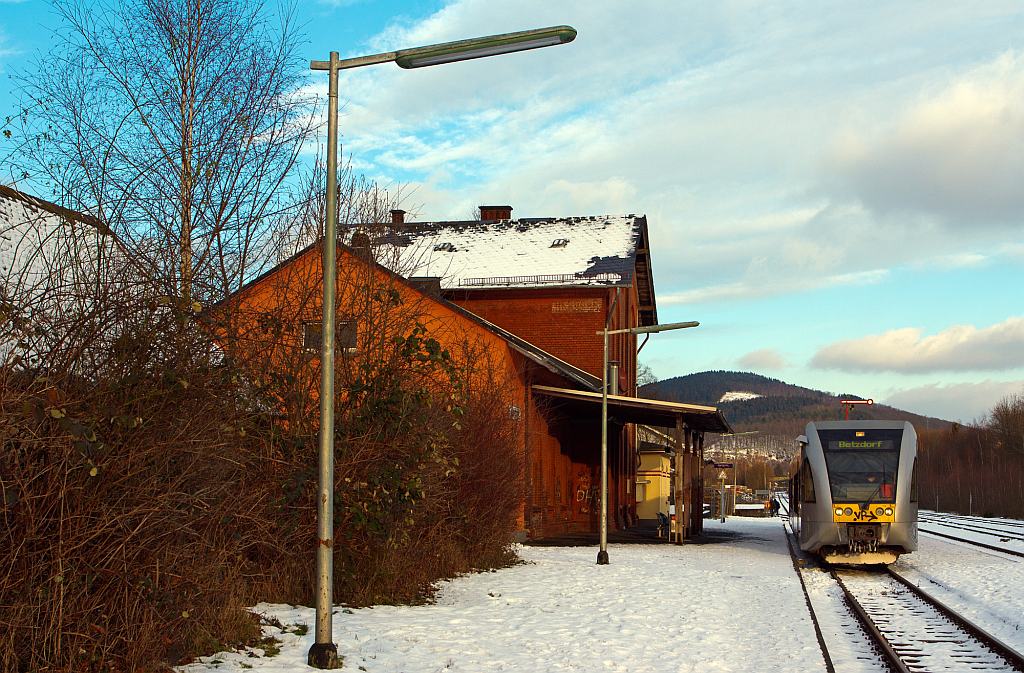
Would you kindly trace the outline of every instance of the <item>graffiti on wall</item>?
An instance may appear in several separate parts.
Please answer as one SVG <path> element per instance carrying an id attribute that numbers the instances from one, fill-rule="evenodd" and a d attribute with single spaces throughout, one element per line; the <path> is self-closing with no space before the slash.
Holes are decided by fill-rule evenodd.
<path id="1" fill-rule="evenodd" d="M 596 504 L 598 496 L 598 488 L 592 484 L 591 475 L 587 472 L 581 471 L 576 475 L 575 486 L 575 503 L 576 511 L 581 514 L 587 514 L 596 509 Z"/>

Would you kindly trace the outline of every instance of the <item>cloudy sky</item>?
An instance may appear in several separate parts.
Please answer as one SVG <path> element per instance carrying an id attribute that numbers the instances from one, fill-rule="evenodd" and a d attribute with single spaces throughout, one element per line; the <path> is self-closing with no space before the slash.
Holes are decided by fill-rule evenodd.
<path id="1" fill-rule="evenodd" d="M 701 328 L 654 336 L 642 354 L 660 378 L 709 369 L 745 369 L 817 389 L 863 395 L 923 413 L 966 421 L 979 418 L 1003 395 L 1024 392 L 1024 7 L 1018 2 L 588 2 L 478 0 L 399 2 L 343 0 L 301 3 L 310 58 L 321 59 L 334 49 L 348 56 L 555 24 L 572 24 L 580 36 L 567 46 L 408 72 L 386 65 L 343 73 L 341 81 L 343 150 L 360 170 L 388 185 L 406 185 L 406 207 L 422 220 L 466 218 L 479 203 L 511 203 L 517 216 L 643 213 L 649 218 L 660 321 L 700 320 Z M 0 0 L 0 115 L 14 108 L 7 72 L 44 44 L 54 16 L 43 2 Z M 326 86 L 315 74 L 309 86 Z"/>

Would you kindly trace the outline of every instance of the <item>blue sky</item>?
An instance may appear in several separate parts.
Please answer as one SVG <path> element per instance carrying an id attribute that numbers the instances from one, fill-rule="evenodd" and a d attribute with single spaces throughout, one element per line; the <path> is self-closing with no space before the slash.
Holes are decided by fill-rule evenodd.
<path id="1" fill-rule="evenodd" d="M 745 369 L 825 391 L 858 393 L 923 413 L 967 421 L 981 417 L 1002 395 L 1024 392 L 1024 8 L 1018 2 L 784 3 L 750 2 L 588 2 L 461 0 L 452 2 L 305 2 L 300 7 L 310 58 L 323 59 L 333 49 L 347 56 L 562 23 L 578 28 L 579 38 L 568 46 L 414 71 L 382 66 L 344 73 L 341 80 L 343 149 L 361 171 L 387 185 L 405 185 L 405 207 L 421 220 L 465 218 L 481 203 L 509 203 L 519 216 L 645 213 L 649 218 L 660 321 L 700 320 L 701 328 L 653 336 L 642 355 L 660 378 L 709 369 Z M 54 17 L 44 2 L 0 0 L 0 115 L 14 110 L 9 71 L 45 45 Z M 324 87 L 323 80 L 311 74 L 309 87 Z"/>

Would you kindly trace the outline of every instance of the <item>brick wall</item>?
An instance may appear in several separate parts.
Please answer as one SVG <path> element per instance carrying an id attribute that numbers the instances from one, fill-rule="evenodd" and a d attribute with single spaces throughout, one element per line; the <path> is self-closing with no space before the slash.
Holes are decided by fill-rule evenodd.
<path id="1" fill-rule="evenodd" d="M 449 299 L 569 363 L 600 377 L 603 352 L 602 338 L 597 333 L 603 326 L 614 290 L 607 288 L 582 287 L 576 288 L 479 290 L 451 292 Z M 608 359 L 620 361 L 620 389 L 625 394 L 635 394 L 636 336 L 618 335 L 611 338 Z M 637 326 L 638 322 L 638 304 L 636 290 L 631 287 L 621 289 L 612 322 L 612 329 Z"/>

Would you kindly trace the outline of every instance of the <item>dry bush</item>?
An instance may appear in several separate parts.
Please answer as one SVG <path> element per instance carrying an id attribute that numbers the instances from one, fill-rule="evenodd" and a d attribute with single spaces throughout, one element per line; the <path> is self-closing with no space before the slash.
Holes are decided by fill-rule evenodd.
<path id="1" fill-rule="evenodd" d="M 423 324 L 423 307 L 416 302 L 399 301 L 385 286 L 375 285 L 349 300 L 377 318 L 362 337 L 359 357 L 339 358 L 336 384 L 335 473 L 335 600 L 353 605 L 423 601 L 437 580 L 479 568 L 501 567 L 513 561 L 512 544 L 523 499 L 522 457 L 519 425 L 509 411 L 513 404 L 506 375 L 490 365 L 490 354 L 476 344 L 461 343 L 459 357 L 453 357 Z M 280 562 L 280 578 L 265 588 L 270 600 L 304 603 L 312 601 L 313 580 L 309 538 L 315 523 L 316 436 L 309 419 L 317 416 L 311 405 L 308 362 L 290 357 L 294 347 L 258 360 L 265 381 L 273 381 L 281 387 L 268 386 L 276 400 L 295 401 L 279 424 L 282 490 L 276 499 L 285 546 L 303 552 Z M 277 323 L 266 323 L 275 344 L 280 344 L 287 330 Z M 260 341 L 249 333 L 245 344 Z"/>
<path id="2" fill-rule="evenodd" d="M 0 589 L 0 621 L 6 642 L 0 644 L 0 666 L 5 670 L 140 670 L 257 636 L 256 626 L 240 609 L 252 600 L 250 575 L 264 571 L 250 559 L 274 545 L 264 514 L 267 496 L 262 472 L 259 418 L 240 407 L 226 370 L 195 354 L 203 352 L 201 336 L 182 328 L 183 321 L 169 311 L 143 309 L 148 315 L 128 317 L 99 376 L 3 370 L 0 376 L 0 484 L 3 490 L 0 565 L 6 573 Z M 175 335 L 176 344 L 159 335 Z"/>
<path id="3" fill-rule="evenodd" d="M 0 369 L 0 570 L 1 669 L 6 670 L 150 670 L 258 637 L 258 628 L 243 608 L 263 599 L 312 603 L 315 539 L 316 429 L 305 372 L 316 371 L 306 356 L 287 361 L 299 369 L 291 373 L 264 369 L 261 377 L 215 348 L 207 328 L 160 297 L 146 299 L 141 289 L 122 295 L 109 288 L 106 299 L 82 302 L 78 316 L 35 311 L 51 330 L 66 320 L 70 330 L 29 346 L 37 352 Z M 487 350 L 470 343 L 456 360 L 423 325 L 421 307 L 393 302 L 393 293 L 373 291 L 378 332 L 368 336 L 362 357 L 339 361 L 336 440 L 336 599 L 352 604 L 423 601 L 440 578 L 512 562 L 511 545 L 522 497 L 519 425 L 512 416 L 505 371 L 491 367 Z M 61 372 L 23 366 L 29 362 L 61 362 Z M 32 333 L 32 319 L 24 319 L 18 329 Z"/>

